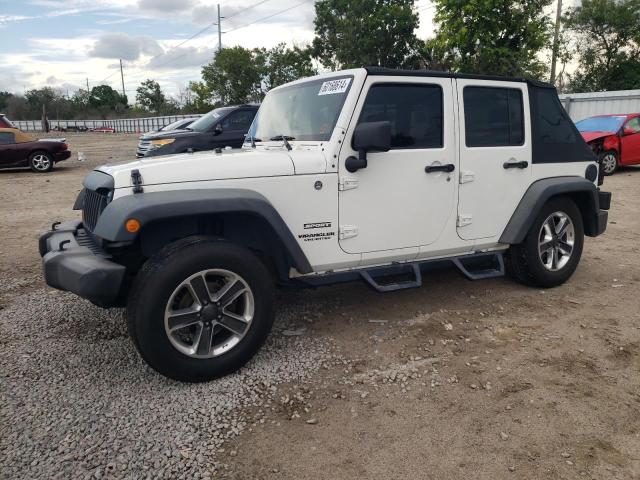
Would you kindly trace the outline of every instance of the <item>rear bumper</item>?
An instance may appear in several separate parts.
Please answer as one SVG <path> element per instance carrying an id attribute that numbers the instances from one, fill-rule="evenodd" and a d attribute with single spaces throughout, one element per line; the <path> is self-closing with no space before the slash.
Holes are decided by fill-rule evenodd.
<path id="1" fill-rule="evenodd" d="M 39 250 L 42 257 L 44 278 L 47 285 L 60 290 L 71 292 L 101 307 L 115 306 L 121 290 L 125 273 L 125 267 L 116 263 L 94 243 L 80 221 L 71 221 L 54 226 L 54 229 L 41 235 L 39 239 Z"/>
<path id="2" fill-rule="evenodd" d="M 55 162 L 57 162 L 65 160 L 70 158 L 72 154 L 73 153 L 69 150 L 64 150 L 66 151 L 56 153 L 55 156 Z"/>

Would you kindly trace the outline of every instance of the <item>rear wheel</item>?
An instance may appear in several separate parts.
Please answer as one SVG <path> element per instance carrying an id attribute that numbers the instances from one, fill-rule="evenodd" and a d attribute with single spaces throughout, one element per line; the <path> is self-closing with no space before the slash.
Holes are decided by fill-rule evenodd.
<path id="1" fill-rule="evenodd" d="M 270 273 L 261 261 L 249 250 L 223 241 L 202 237 L 195 237 L 171 244 L 148 261 L 136 277 L 128 303 L 128 321 L 130 333 L 141 355 L 149 365 L 162 374 L 177 380 L 193 382 L 208 381 L 235 371 L 253 357 L 265 340 L 273 324 L 274 286 Z"/>
<path id="2" fill-rule="evenodd" d="M 32 170 L 39 173 L 43 173 L 51 171 L 54 165 L 54 161 L 52 156 L 50 153 L 42 151 L 31 153 L 29 160 L 29 164 Z"/>
<path id="3" fill-rule="evenodd" d="M 617 153 L 614 151 L 606 151 L 601 154 L 601 164 L 603 171 L 605 175 L 612 175 L 618 168 L 618 162 Z"/>
<path id="4" fill-rule="evenodd" d="M 523 243 L 518 245 L 513 245 L 510 250 L 509 265 L 512 275 L 525 284 L 546 288 L 557 286 L 568 280 L 575 271 L 581 257 L 584 239 L 584 232 L 582 218 L 580 211 L 573 201 L 566 197 L 559 197 L 551 200 L 545 205 L 535 219 Z"/>

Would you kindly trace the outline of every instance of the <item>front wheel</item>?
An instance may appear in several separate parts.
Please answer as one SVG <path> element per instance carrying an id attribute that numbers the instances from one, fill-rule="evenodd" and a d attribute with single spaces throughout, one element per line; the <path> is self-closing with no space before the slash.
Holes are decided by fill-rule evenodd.
<path id="1" fill-rule="evenodd" d="M 618 162 L 617 153 L 614 151 L 607 151 L 603 153 L 602 152 L 600 164 L 604 174 L 608 176 L 614 174 L 618 167 Z"/>
<path id="2" fill-rule="evenodd" d="M 267 337 L 274 319 L 274 283 L 268 269 L 250 250 L 219 240 L 203 237 L 194 237 L 171 244 L 148 261 L 136 277 L 128 303 L 128 323 L 130 335 L 144 360 L 161 374 L 180 381 L 199 382 L 211 380 L 238 370 L 253 357 Z"/>
<path id="3" fill-rule="evenodd" d="M 581 258 L 584 240 L 584 231 L 582 217 L 580 211 L 574 202 L 569 197 L 560 197 L 551 200 L 544 206 L 535 219 L 523 243 L 518 245 L 513 245 L 510 250 L 509 265 L 512 275 L 521 282 L 530 285 L 545 288 L 555 287 L 567 281 L 575 271 Z"/>

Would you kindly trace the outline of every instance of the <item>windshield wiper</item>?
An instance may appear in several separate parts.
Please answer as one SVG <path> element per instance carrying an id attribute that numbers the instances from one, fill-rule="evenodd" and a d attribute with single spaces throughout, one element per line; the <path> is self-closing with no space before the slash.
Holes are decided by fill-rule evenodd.
<path id="1" fill-rule="evenodd" d="M 251 146 L 254 150 L 256 147 L 256 142 L 261 142 L 262 140 L 258 138 L 251 136 L 250 138 L 251 142 Z"/>
<path id="2" fill-rule="evenodd" d="M 295 137 L 283 135 L 276 135 L 278 136 L 271 137 L 270 140 L 273 141 L 282 140 L 284 145 L 287 149 L 289 151 L 293 150 L 289 142 L 291 140 L 295 140 Z"/>

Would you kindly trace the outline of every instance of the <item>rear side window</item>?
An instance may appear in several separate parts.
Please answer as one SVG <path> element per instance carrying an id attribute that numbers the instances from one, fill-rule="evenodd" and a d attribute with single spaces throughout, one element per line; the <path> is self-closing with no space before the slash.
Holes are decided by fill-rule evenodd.
<path id="1" fill-rule="evenodd" d="M 233 113 L 228 116 L 223 120 L 222 125 L 223 130 L 231 130 L 235 131 L 237 130 L 247 132 L 252 122 L 255 115 L 255 111 L 248 111 L 238 111 Z"/>
<path id="2" fill-rule="evenodd" d="M 15 142 L 15 136 L 13 133 L 9 132 L 0 132 L 0 145 L 14 144 Z"/>
<path id="3" fill-rule="evenodd" d="M 367 95 L 358 123 L 384 121 L 389 121 L 391 125 L 392 140 L 391 149 L 414 149 L 439 148 L 443 146 L 443 95 L 441 87 L 437 85 L 396 84 L 378 84 L 371 87 Z"/>
<path id="4" fill-rule="evenodd" d="M 552 89 L 541 90 L 536 97 L 536 110 L 538 113 L 536 120 L 539 139 L 542 143 L 551 144 L 571 144 L 576 143 L 577 138 L 574 126 L 567 117 L 561 104 L 558 99 L 556 92 Z"/>
<path id="5" fill-rule="evenodd" d="M 517 146 L 524 144 L 524 119 L 522 93 L 519 89 L 487 87 L 465 87 L 463 91 L 465 118 L 465 142 L 467 147 L 510 146 Z"/>

